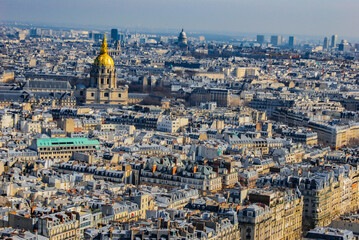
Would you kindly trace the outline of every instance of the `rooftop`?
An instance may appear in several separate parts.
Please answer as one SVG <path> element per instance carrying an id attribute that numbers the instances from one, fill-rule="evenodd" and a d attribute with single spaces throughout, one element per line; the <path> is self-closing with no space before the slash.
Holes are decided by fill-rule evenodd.
<path id="1" fill-rule="evenodd" d="M 82 145 L 100 145 L 100 144 L 98 140 L 90 140 L 86 138 L 49 138 L 47 139 L 37 139 L 37 147 L 46 147 L 59 146 L 59 145 L 63 146 Z"/>

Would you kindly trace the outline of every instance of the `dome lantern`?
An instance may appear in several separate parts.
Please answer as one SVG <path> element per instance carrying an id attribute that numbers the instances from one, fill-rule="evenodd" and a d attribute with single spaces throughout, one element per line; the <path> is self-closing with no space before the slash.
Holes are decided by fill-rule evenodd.
<path id="1" fill-rule="evenodd" d="M 95 66 L 102 67 L 114 67 L 114 62 L 112 58 L 108 55 L 107 50 L 107 46 L 106 37 L 104 33 L 103 43 L 102 41 L 100 55 L 95 59 L 94 64 Z"/>

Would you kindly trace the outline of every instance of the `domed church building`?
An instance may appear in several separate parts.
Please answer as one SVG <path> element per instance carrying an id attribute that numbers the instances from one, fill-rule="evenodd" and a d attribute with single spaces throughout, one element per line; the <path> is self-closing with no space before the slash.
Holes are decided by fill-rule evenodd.
<path id="1" fill-rule="evenodd" d="M 188 43 L 187 42 L 187 38 L 186 34 L 183 29 L 182 30 L 179 35 L 178 40 L 178 44 L 182 47 L 186 47 Z"/>
<path id="2" fill-rule="evenodd" d="M 88 88 L 86 88 L 83 94 L 84 96 L 83 102 L 86 104 L 107 104 L 118 105 L 116 104 L 126 105 L 128 98 L 128 86 L 117 86 L 117 76 L 116 71 L 112 57 L 108 53 L 107 47 L 106 36 L 104 35 L 100 53 L 95 60 L 91 70 L 90 77 L 90 82 Z"/>

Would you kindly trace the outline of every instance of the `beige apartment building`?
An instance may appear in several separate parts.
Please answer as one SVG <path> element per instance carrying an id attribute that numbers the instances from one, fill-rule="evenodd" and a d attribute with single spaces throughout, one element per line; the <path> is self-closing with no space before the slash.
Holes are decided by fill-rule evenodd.
<path id="1" fill-rule="evenodd" d="M 259 190 L 255 192 L 249 193 L 249 201 L 255 203 L 239 211 L 239 225 L 241 229 L 241 239 L 262 240 L 260 239 L 287 240 L 293 240 L 300 239 L 302 232 L 302 219 L 303 197 L 293 191 L 270 190 L 266 191 Z"/>
<path id="2" fill-rule="evenodd" d="M 70 159 L 75 152 L 96 152 L 99 148 L 100 144 L 98 140 L 90 140 L 86 138 L 49 138 L 47 139 L 36 139 L 31 143 L 30 149 L 37 151 L 38 155 L 40 159 L 61 159 L 66 160 Z"/>

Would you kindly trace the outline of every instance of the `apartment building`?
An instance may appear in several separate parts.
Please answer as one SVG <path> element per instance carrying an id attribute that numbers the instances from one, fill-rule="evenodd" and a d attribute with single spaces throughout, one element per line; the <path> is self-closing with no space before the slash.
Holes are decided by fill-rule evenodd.
<path id="1" fill-rule="evenodd" d="M 157 126 L 157 130 L 162 132 L 177 133 L 180 128 L 185 126 L 188 125 L 188 118 L 171 118 L 165 117 L 163 118 L 158 120 Z"/>
<path id="2" fill-rule="evenodd" d="M 39 234 L 49 238 L 49 240 L 75 240 L 80 239 L 79 230 L 79 220 L 75 212 L 60 212 L 42 216 L 38 220 L 38 232 Z"/>
<path id="3" fill-rule="evenodd" d="M 337 167 L 323 169 L 320 171 L 308 174 L 306 177 L 292 176 L 286 177 L 282 176 L 271 179 L 263 177 L 258 179 L 257 186 L 261 187 L 267 184 L 278 187 L 293 188 L 299 190 L 303 196 L 303 228 L 308 230 L 314 227 L 325 226 L 329 225 L 332 219 L 337 217 L 348 211 L 354 211 L 358 209 L 358 198 L 357 169 L 346 169 L 341 166 L 335 166 Z"/>
<path id="4" fill-rule="evenodd" d="M 193 164 L 189 162 L 180 163 L 173 159 L 165 158 L 157 159 L 159 158 L 153 158 L 147 162 L 144 167 L 140 173 L 140 183 L 143 184 L 155 186 L 160 186 L 169 189 L 177 188 L 182 186 L 186 186 L 205 192 L 215 192 L 222 189 L 222 181 L 221 177 L 216 174 L 210 166 Z"/>
<path id="5" fill-rule="evenodd" d="M 34 139 L 30 145 L 30 149 L 37 151 L 38 155 L 39 155 L 40 159 L 57 159 L 55 158 L 66 160 L 70 159 L 74 152 L 94 152 L 98 150 L 100 145 L 99 141 L 95 140 L 91 140 L 86 138 L 47 138 L 42 139 Z"/>

